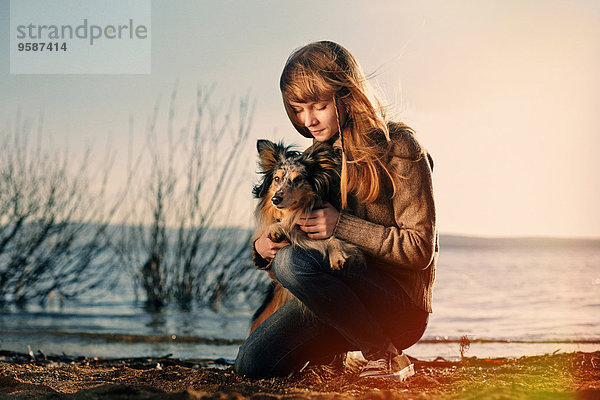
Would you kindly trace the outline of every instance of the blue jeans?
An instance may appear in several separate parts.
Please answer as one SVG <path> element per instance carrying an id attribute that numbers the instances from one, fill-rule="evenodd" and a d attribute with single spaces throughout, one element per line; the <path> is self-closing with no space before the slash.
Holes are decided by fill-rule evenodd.
<path id="1" fill-rule="evenodd" d="M 295 246 L 288 246 L 279 250 L 272 264 L 272 271 L 279 282 L 298 298 L 287 303 L 259 326 L 247 339 L 240 348 L 235 365 L 236 372 L 250 377 L 261 378 L 276 376 L 286 376 L 302 367 L 308 361 L 322 360 L 347 351 L 361 350 L 366 359 L 377 359 L 389 353 L 393 355 L 417 342 L 425 332 L 429 314 L 417 307 L 393 279 L 380 270 L 369 268 L 363 263 L 347 263 L 342 270 L 332 270 L 326 257 L 313 250 L 303 250 Z"/>

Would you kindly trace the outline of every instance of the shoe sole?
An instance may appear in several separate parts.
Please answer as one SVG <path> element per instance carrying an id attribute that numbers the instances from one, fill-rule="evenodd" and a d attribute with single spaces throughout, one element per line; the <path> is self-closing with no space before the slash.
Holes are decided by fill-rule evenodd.
<path id="1" fill-rule="evenodd" d="M 412 376 L 415 375 L 414 365 L 410 363 L 410 365 L 399 371 L 392 373 L 378 373 L 376 372 L 372 373 L 368 373 L 364 375 L 362 374 L 358 377 L 363 378 L 380 378 L 394 380 L 399 381 L 403 381 Z"/>

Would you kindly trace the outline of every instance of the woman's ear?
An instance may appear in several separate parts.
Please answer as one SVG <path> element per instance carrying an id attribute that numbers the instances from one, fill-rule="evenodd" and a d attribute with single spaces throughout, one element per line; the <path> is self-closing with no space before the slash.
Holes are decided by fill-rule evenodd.
<path id="1" fill-rule="evenodd" d="M 333 95 L 333 100 L 336 112 L 336 115 L 338 123 L 338 127 L 341 135 L 343 130 L 346 126 L 349 119 L 349 115 L 350 113 L 349 109 L 349 105 L 344 102 L 340 96 L 340 93 L 338 93 Z M 347 88 L 342 88 L 341 92 Z"/>

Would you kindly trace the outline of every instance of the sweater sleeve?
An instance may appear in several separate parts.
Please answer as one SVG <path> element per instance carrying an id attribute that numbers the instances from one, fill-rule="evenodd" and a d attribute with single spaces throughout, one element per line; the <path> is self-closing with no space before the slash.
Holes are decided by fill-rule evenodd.
<path id="1" fill-rule="evenodd" d="M 430 158 L 412 136 L 406 140 L 400 141 L 393 144 L 391 157 L 388 167 L 396 186 L 396 194 L 390 201 L 392 210 L 384 210 L 385 214 L 391 212 L 394 223 L 390 226 L 384 226 L 360 218 L 344 211 L 341 212 L 334 233 L 336 237 L 355 244 L 367 254 L 395 267 L 417 270 L 425 269 L 431 264 L 435 251 L 436 223 L 432 184 L 432 166 Z"/>

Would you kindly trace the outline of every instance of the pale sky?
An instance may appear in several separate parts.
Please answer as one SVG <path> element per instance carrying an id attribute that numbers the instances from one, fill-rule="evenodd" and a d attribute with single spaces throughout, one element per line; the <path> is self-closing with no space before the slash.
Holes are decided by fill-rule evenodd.
<path id="1" fill-rule="evenodd" d="M 412 126 L 435 160 L 434 182 L 440 232 L 490 236 L 515 236 L 526 235 L 600 237 L 600 184 L 598 180 L 600 137 L 600 4 L 597 0 L 559 1 L 325 1 L 152 1 L 152 73 L 147 75 L 11 75 L 9 71 L 9 0 L 0 0 L 0 126 L 13 122 L 18 108 L 33 119 L 43 112 L 46 133 L 57 140 L 67 140 L 74 148 L 89 140 L 104 147 L 107 141 L 119 148 L 125 144 L 130 114 L 142 125 L 159 97 L 166 99 L 177 83 L 182 110 L 192 107 L 196 87 L 216 83 L 216 92 L 225 98 L 250 92 L 257 105 L 247 157 L 254 157 L 255 138 L 281 139 L 304 147 L 310 143 L 295 132 L 284 113 L 278 87 L 279 74 L 290 51 L 308 42 L 325 39 L 339 42 L 353 53 L 367 74 L 373 73 L 393 116 Z M 248 211 L 254 207 L 248 193 Z"/>

